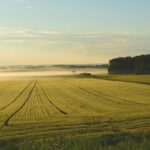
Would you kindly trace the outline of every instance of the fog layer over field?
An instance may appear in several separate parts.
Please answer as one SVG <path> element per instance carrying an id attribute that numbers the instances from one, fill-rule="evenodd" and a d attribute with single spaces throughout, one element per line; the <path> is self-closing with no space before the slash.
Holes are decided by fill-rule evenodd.
<path id="1" fill-rule="evenodd" d="M 37 76 L 35 77 L 42 76 L 55 76 L 70 75 L 75 75 L 83 73 L 99 74 L 107 74 L 107 69 L 98 69 L 100 68 L 96 69 L 91 68 L 81 69 L 60 69 L 62 68 L 58 69 L 58 68 L 56 69 L 52 68 L 54 69 L 40 70 L 22 70 L 18 71 L 12 70 L 5 71 L 1 70 L 0 73 L 0 77 L 28 77 L 33 76 L 31 77 L 35 76 L 33 77 Z"/>

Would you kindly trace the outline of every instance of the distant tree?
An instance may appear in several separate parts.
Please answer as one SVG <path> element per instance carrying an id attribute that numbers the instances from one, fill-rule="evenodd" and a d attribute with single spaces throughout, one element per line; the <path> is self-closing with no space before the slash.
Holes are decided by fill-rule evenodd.
<path id="1" fill-rule="evenodd" d="M 133 58 L 134 60 L 134 69 L 136 70 L 134 70 L 136 74 L 150 74 L 150 55 L 140 55 L 142 56 L 137 56 Z"/>
<path id="2" fill-rule="evenodd" d="M 150 54 L 148 55 L 144 55 L 133 57 L 123 57 L 117 58 L 110 60 L 108 70 L 110 74 L 129 74 L 133 73 L 138 74 L 150 74 Z"/>
<path id="3" fill-rule="evenodd" d="M 124 57 L 126 58 L 121 57 L 119 58 L 117 58 L 110 60 L 109 64 L 110 64 L 108 69 L 109 71 L 109 73 L 119 74 L 123 74 L 127 73 L 125 74 L 132 73 L 133 73 L 134 66 L 134 62 L 132 58 L 130 57 Z"/>

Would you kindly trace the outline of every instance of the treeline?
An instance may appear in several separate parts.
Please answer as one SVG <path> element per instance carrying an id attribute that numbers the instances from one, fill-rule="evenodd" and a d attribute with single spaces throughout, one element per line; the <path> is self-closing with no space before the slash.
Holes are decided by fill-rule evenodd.
<path id="1" fill-rule="evenodd" d="M 146 55 L 144 55 L 133 57 L 121 57 L 110 60 L 108 70 L 110 74 L 150 74 L 150 54 Z"/>
<path id="2" fill-rule="evenodd" d="M 82 69 L 87 68 L 98 68 L 102 69 L 105 68 L 103 69 L 108 68 L 108 64 L 94 64 L 84 65 L 76 64 L 74 65 L 53 65 L 56 67 L 69 68 L 77 69 L 82 68 Z"/>

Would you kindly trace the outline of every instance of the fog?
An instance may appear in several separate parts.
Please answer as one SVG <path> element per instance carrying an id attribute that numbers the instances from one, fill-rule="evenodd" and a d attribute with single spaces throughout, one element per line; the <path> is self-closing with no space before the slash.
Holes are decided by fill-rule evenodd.
<path id="1" fill-rule="evenodd" d="M 60 76 L 69 75 L 67 76 L 71 75 L 75 75 L 83 73 L 99 74 L 106 74 L 107 72 L 107 70 L 105 69 L 86 69 L 88 70 L 84 69 L 83 70 L 81 69 L 79 70 L 59 70 L 53 71 L 55 70 L 49 71 L 29 71 L 13 72 L 0 72 L 0 77 L 40 77 L 45 76 L 43 77 L 50 76 Z"/>

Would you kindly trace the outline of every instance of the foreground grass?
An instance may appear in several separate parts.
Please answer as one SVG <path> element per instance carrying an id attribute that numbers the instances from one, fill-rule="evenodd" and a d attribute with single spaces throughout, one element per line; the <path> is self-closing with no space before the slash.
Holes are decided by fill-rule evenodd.
<path id="1" fill-rule="evenodd" d="M 12 143 L 14 144 L 8 144 L 5 147 L 1 146 L 1 150 L 149 150 L 150 146 L 150 136 L 148 135 L 138 135 L 126 133 L 120 133 L 116 134 L 113 134 L 107 135 L 100 137 L 81 139 L 77 138 L 63 138 L 52 140 L 37 140 L 39 141 L 31 140 L 27 140 L 22 143 L 18 144 Z"/>

